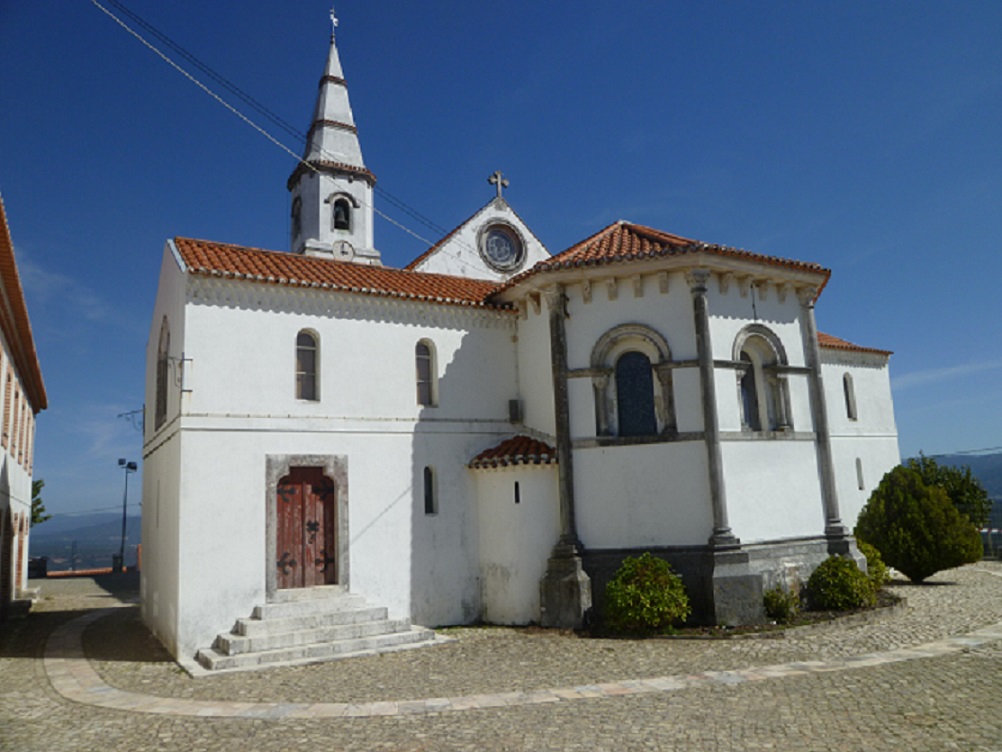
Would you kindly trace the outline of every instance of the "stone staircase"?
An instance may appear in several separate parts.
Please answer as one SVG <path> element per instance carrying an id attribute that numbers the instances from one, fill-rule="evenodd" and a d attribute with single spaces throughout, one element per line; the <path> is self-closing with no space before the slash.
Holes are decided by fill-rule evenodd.
<path id="1" fill-rule="evenodd" d="M 423 646 L 443 642 L 431 629 L 411 625 L 407 619 L 388 620 L 386 608 L 369 606 L 361 596 L 348 593 L 345 586 L 334 586 L 278 591 L 269 603 L 255 607 L 251 617 L 238 619 L 231 632 L 218 634 L 211 648 L 199 650 L 196 656 L 197 665 L 191 673 L 220 673 L 304 664 Z"/>

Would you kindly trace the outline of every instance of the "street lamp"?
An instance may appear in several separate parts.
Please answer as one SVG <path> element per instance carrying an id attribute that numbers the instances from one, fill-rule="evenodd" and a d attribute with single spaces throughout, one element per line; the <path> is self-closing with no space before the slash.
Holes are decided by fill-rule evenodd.
<path id="1" fill-rule="evenodd" d="M 117 561 L 113 562 L 113 572 L 120 573 L 124 571 L 124 552 L 126 537 L 126 522 L 128 487 L 128 478 L 130 473 L 137 470 L 137 463 L 129 461 L 121 457 L 118 461 L 119 467 L 123 468 L 125 476 L 125 482 L 123 498 L 123 511 L 121 541 L 120 553 L 117 558 Z"/>

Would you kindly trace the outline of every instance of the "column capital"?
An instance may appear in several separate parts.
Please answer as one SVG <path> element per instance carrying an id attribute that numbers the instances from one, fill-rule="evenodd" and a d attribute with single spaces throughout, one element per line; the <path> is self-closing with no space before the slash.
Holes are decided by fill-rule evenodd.
<path id="1" fill-rule="evenodd" d="M 813 304 L 819 292 L 819 288 L 815 286 L 806 286 L 802 287 L 797 287 L 796 290 L 797 297 L 802 307 L 813 307 Z"/>
<path id="2" fill-rule="evenodd" d="M 685 278 L 693 294 L 705 294 L 707 291 L 707 284 L 712 273 L 709 269 L 703 268 L 689 269 L 685 273 Z"/>

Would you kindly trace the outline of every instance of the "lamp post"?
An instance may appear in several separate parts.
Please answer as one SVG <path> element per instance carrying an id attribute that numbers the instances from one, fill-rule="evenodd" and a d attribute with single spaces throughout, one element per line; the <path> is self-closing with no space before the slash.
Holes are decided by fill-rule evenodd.
<path id="1" fill-rule="evenodd" d="M 137 466 L 136 462 L 128 461 L 122 457 L 118 461 L 119 467 L 123 468 L 125 476 L 125 482 L 123 498 L 123 513 L 122 522 L 121 545 L 119 554 L 116 561 L 113 564 L 113 572 L 120 573 L 124 571 L 124 553 L 126 537 L 128 484 L 129 473 L 137 471 Z"/>

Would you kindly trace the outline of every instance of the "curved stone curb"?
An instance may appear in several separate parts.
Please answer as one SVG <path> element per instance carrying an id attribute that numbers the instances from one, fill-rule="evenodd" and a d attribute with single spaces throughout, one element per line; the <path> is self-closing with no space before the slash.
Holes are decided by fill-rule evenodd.
<path id="1" fill-rule="evenodd" d="M 120 690 L 106 684 L 84 655 L 82 636 L 87 626 L 113 612 L 115 608 L 104 608 L 85 615 L 60 626 L 50 636 L 45 647 L 44 666 L 53 688 L 68 700 L 96 707 L 162 715 L 198 717 L 262 719 L 319 718 L 350 718 L 424 714 L 549 703 L 678 691 L 710 684 L 737 685 L 743 683 L 811 674 L 842 671 L 957 653 L 1002 639 L 1002 623 L 921 645 L 824 661 L 806 661 L 777 664 L 730 671 L 709 671 L 700 673 L 559 688 L 412 700 L 358 703 L 295 703 L 214 701 L 167 698 Z"/>

